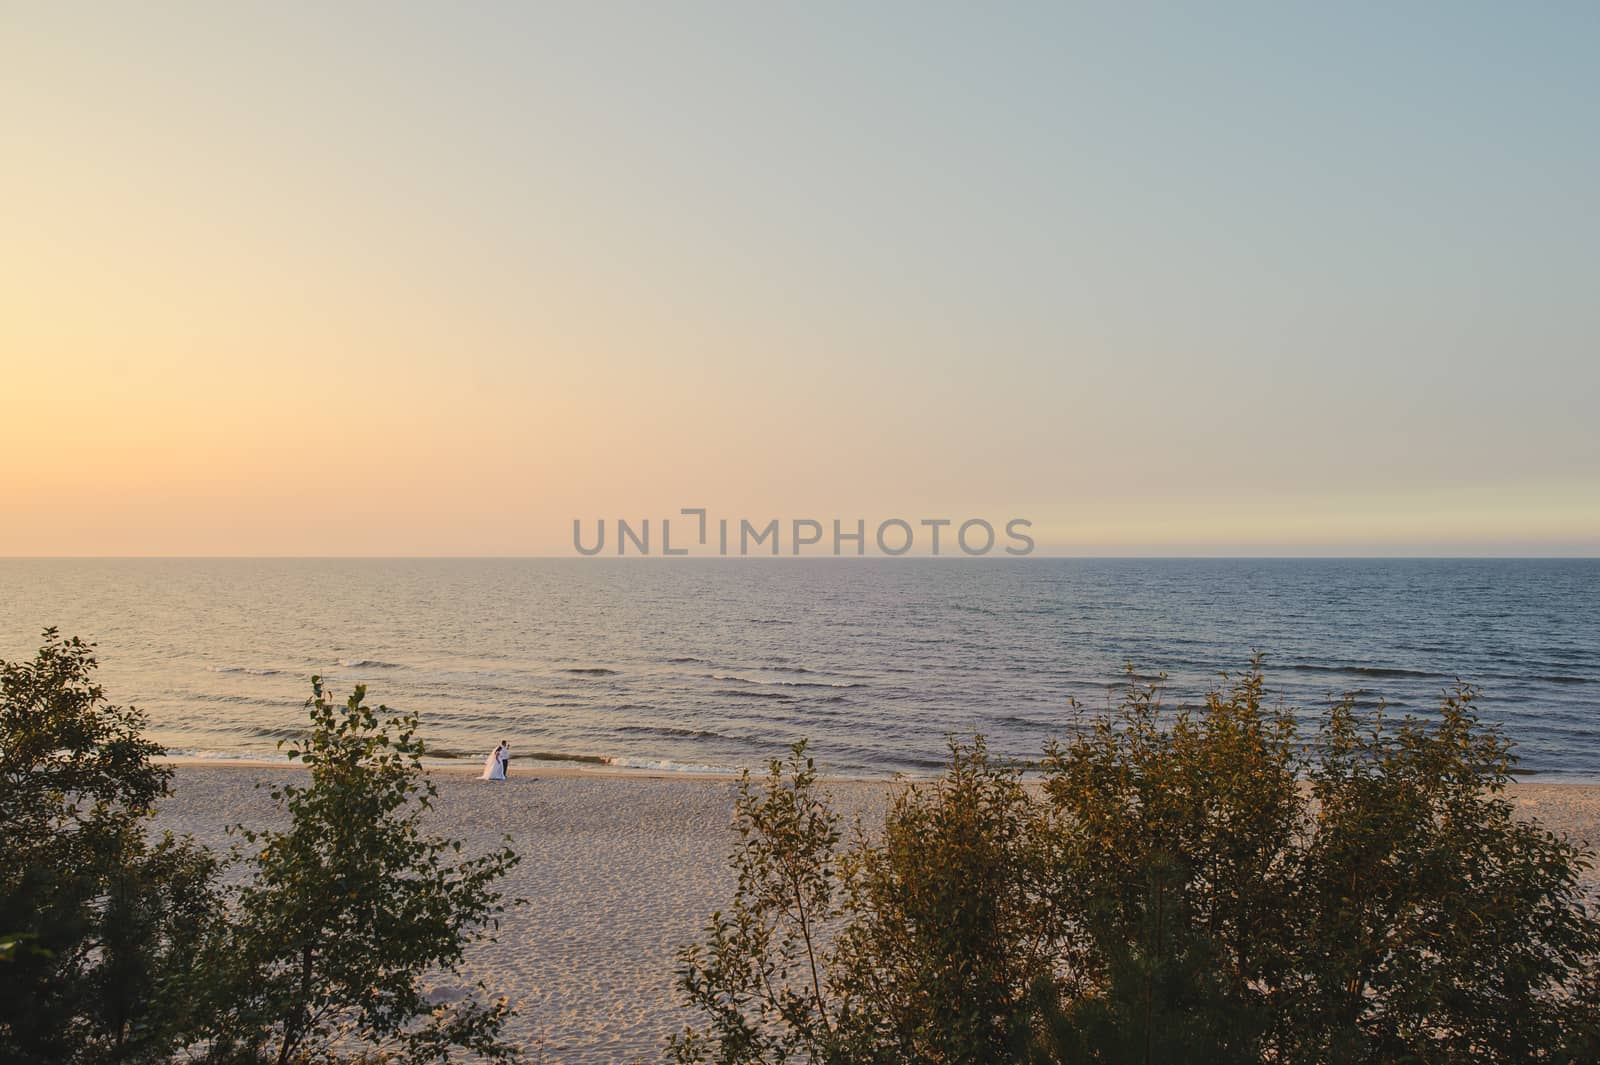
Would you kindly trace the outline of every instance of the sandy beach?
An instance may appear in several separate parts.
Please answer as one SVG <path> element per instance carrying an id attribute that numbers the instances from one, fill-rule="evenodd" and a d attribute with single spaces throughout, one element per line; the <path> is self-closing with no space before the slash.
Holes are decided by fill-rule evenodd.
<path id="1" fill-rule="evenodd" d="M 697 938 L 707 915 L 727 901 L 732 888 L 724 860 L 731 844 L 732 782 L 731 777 L 515 769 L 505 784 L 481 782 L 472 771 L 434 771 L 439 790 L 435 830 L 486 851 L 507 834 L 523 860 L 504 884 L 505 893 L 530 900 L 506 915 L 496 941 L 475 953 L 471 973 L 514 1000 L 520 1013 L 509 1030 L 532 1062 L 609 1064 L 656 1057 L 666 1034 L 682 1026 L 688 1016 L 675 1008 L 674 975 L 676 951 Z M 172 796 L 160 809 L 156 826 L 188 834 L 220 850 L 232 844 L 223 829 L 230 823 L 265 824 L 271 800 L 255 786 L 300 770 L 275 766 L 179 766 Z M 880 815 L 890 784 L 840 781 L 829 785 L 838 807 L 848 814 Z"/>
<path id="2" fill-rule="evenodd" d="M 523 860 L 505 885 L 506 892 L 530 901 L 507 915 L 495 942 L 474 954 L 471 973 L 517 1002 L 520 1013 L 510 1030 L 530 1061 L 600 1065 L 656 1057 L 664 1036 L 686 1022 L 673 988 L 676 951 L 695 939 L 709 912 L 726 902 L 732 885 L 724 860 L 731 843 L 732 780 L 728 777 L 517 768 L 506 784 L 484 784 L 470 771 L 435 771 L 439 795 L 434 829 L 485 850 L 507 834 Z M 219 848 L 227 848 L 226 824 L 265 824 L 270 801 L 257 785 L 300 770 L 269 766 L 184 765 L 177 769 L 174 796 L 161 806 L 157 824 Z M 1600 785 L 1522 784 L 1513 789 L 1520 810 L 1573 839 L 1600 840 Z M 891 782 L 834 781 L 828 785 L 837 808 L 847 816 L 880 817 Z"/>

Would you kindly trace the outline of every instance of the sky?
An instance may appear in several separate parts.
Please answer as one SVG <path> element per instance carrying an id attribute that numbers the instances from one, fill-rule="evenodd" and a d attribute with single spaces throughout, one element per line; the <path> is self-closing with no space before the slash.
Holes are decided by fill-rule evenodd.
<path id="1" fill-rule="evenodd" d="M 690 506 L 746 518 L 1029 518 L 1040 554 L 1600 554 L 1600 54 L 1600 7 L 1592 4 L 462 4 L 64 4 L 0 3 L 0 555 L 572 555 L 572 520 L 658 519 Z"/>

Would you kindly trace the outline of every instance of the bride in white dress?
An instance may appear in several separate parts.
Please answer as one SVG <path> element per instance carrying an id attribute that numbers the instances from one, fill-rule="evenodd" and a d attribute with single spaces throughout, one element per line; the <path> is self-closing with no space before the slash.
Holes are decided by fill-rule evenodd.
<path id="1" fill-rule="evenodd" d="M 509 760 L 509 743 L 502 742 L 489 755 L 485 762 L 481 779 L 501 781 L 506 780 L 506 766 Z"/>

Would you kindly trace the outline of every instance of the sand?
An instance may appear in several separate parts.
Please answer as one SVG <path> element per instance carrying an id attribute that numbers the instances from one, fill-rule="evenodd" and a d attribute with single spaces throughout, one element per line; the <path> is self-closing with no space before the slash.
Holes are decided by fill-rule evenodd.
<path id="1" fill-rule="evenodd" d="M 583 1065 L 658 1059 L 663 1039 L 690 1019 L 676 1004 L 674 977 L 677 950 L 698 938 L 707 916 L 730 898 L 732 883 L 725 860 L 731 844 L 732 781 L 723 777 L 516 768 L 505 784 L 481 782 L 468 772 L 435 772 L 440 794 L 433 829 L 466 842 L 468 850 L 489 849 L 507 834 L 523 860 L 504 886 L 508 894 L 530 900 L 506 916 L 496 942 L 475 950 L 470 974 L 510 997 L 520 1011 L 508 1032 L 531 1061 Z M 299 770 L 267 766 L 182 766 L 177 771 L 174 795 L 159 810 L 158 824 L 222 849 L 229 845 L 224 825 L 266 823 L 271 804 L 257 785 Z M 1513 790 L 1519 810 L 1576 839 L 1600 842 L 1600 785 L 1521 784 Z M 887 783 L 835 781 L 828 786 L 841 813 L 879 819 L 890 787 Z"/>
<path id="2" fill-rule="evenodd" d="M 468 851 L 490 849 L 506 834 L 523 860 L 503 885 L 506 894 L 530 900 L 505 916 L 496 942 L 475 950 L 469 974 L 510 997 L 520 1012 L 507 1031 L 533 1061 L 580 1065 L 659 1059 L 664 1038 L 691 1018 L 676 1006 L 674 975 L 677 950 L 699 938 L 705 919 L 731 897 L 732 880 L 725 863 L 730 848 L 733 782 L 731 777 L 542 770 L 537 775 L 516 765 L 505 784 L 478 781 L 472 773 L 435 772 L 440 793 L 432 828 L 466 843 Z M 177 770 L 173 796 L 160 807 L 157 824 L 221 849 L 231 844 L 225 824 L 267 824 L 271 800 L 255 786 L 300 770 L 261 766 L 182 766 Z M 888 787 L 882 783 L 834 782 L 829 787 L 841 812 L 881 812 Z"/>

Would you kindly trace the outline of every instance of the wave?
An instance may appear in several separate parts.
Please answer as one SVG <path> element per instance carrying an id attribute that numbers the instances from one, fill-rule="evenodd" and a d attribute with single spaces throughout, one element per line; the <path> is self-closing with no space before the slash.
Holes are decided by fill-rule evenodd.
<path id="1" fill-rule="evenodd" d="M 297 740 L 307 735 L 307 730 L 303 728 L 257 726 L 245 730 L 246 734 L 253 737 L 268 739 Z"/>
<path id="2" fill-rule="evenodd" d="M 993 723 L 997 724 L 1023 728 L 1046 729 L 1058 727 L 1058 723 L 1038 720 L 1017 716 L 1002 716 L 992 719 Z"/>
<path id="3" fill-rule="evenodd" d="M 1124 673 L 1111 680 L 1099 680 L 1094 683 L 1109 690 L 1123 690 L 1131 684 L 1140 685 L 1159 685 L 1170 684 L 1172 679 L 1169 675 L 1136 673 Z M 1035 672 L 1031 667 L 1012 667 L 1014 672 L 1029 674 Z M 1075 675 L 1067 671 L 1058 671 L 1058 674 L 1073 680 Z"/>
<path id="4" fill-rule="evenodd" d="M 792 700 L 794 696 L 780 692 L 726 689 L 713 692 L 713 694 L 742 698 L 751 698 L 781 700 Z"/>
<path id="5" fill-rule="evenodd" d="M 512 761 L 524 760 L 531 761 L 577 763 L 581 764 L 604 765 L 609 764 L 609 760 L 599 755 L 577 754 L 548 751 L 520 751 L 513 749 Z M 425 758 L 443 761 L 477 761 L 486 757 L 487 751 L 471 751 L 454 748 L 436 748 L 429 746 L 425 752 Z"/>
<path id="6" fill-rule="evenodd" d="M 282 707 L 282 703 L 273 699 L 229 692 L 209 692 L 195 693 L 184 691 L 184 695 L 193 698 L 197 703 L 208 704 L 219 704 L 274 708 Z"/>
<path id="7" fill-rule="evenodd" d="M 286 754 L 273 750 L 250 751 L 238 750 L 221 750 L 205 748 L 167 748 L 160 757 L 167 760 L 182 759 L 224 762 L 290 762 Z"/>
<path id="8" fill-rule="evenodd" d="M 561 752 L 535 751 L 531 752 L 514 752 L 512 761 L 523 760 L 545 762 L 560 762 L 623 768 L 678 772 L 731 774 L 739 771 L 735 768 L 717 765 L 679 762 L 671 759 L 634 756 L 604 756 Z"/>
<path id="9" fill-rule="evenodd" d="M 948 759 L 940 759 L 907 755 L 902 755 L 897 758 L 898 762 L 915 770 L 928 771 L 935 771 L 945 769 L 948 764 Z"/>
<path id="10" fill-rule="evenodd" d="M 1289 663 L 1282 667 L 1293 671 L 1349 674 L 1382 677 L 1448 678 L 1446 674 L 1395 667 L 1345 666 L 1332 666 L 1308 663 Z"/>
<path id="11" fill-rule="evenodd" d="M 681 763 L 674 760 L 632 756 L 617 756 L 603 760 L 605 764 L 617 768 L 621 768 L 673 772 L 727 775 L 736 774 L 739 770 L 732 767 L 710 764 Z"/>
<path id="12" fill-rule="evenodd" d="M 406 668 L 400 664 L 376 660 L 362 659 L 352 661 L 339 658 L 338 663 L 340 667 L 351 669 L 395 669 Z"/>
<path id="13" fill-rule="evenodd" d="M 559 762 L 598 765 L 610 764 L 608 760 L 603 756 L 550 751 L 520 751 L 513 749 L 512 761 L 522 760 L 546 762 Z M 488 752 L 445 747 L 434 747 L 430 746 L 425 749 L 424 759 L 444 761 L 470 761 L 475 762 L 484 758 Z"/>
<path id="14" fill-rule="evenodd" d="M 267 668 L 260 668 L 237 666 L 221 666 L 209 665 L 205 667 L 207 672 L 222 674 L 243 674 L 257 676 L 272 676 L 281 675 L 289 671 Z"/>
<path id="15" fill-rule="evenodd" d="M 513 751 L 513 761 L 553 762 L 661 771 L 703 773 L 730 774 L 738 772 L 736 768 L 718 765 L 680 762 L 671 759 L 636 756 L 606 756 L 550 751 L 535 751 L 529 752 Z M 479 757 L 465 754 L 460 757 Z M 716 735 L 707 733 L 695 735 Z"/>
<path id="16" fill-rule="evenodd" d="M 757 686 L 807 687 L 816 688 L 852 688 L 869 686 L 863 682 L 851 681 L 842 682 L 820 681 L 765 680 L 746 677 L 733 674 L 711 673 L 702 675 L 703 679 L 708 679 L 726 683 L 729 682 Z M 811 672 L 805 669 L 798 672 Z"/>
<path id="17" fill-rule="evenodd" d="M 537 761 L 573 762 L 578 763 L 603 765 L 610 764 L 610 760 L 602 756 L 594 755 L 544 751 L 518 752 L 514 751 L 512 756 L 513 760 L 523 759 Z"/>
<path id="18" fill-rule="evenodd" d="M 710 730 L 682 728 L 669 726 L 630 725 L 618 727 L 615 731 L 626 734 L 643 734 L 689 738 L 728 739 L 723 734 Z"/>
<path id="19" fill-rule="evenodd" d="M 597 676 L 611 676 L 620 675 L 619 671 L 606 668 L 596 667 L 588 668 L 567 668 L 560 670 L 560 672 L 574 675 Z"/>

